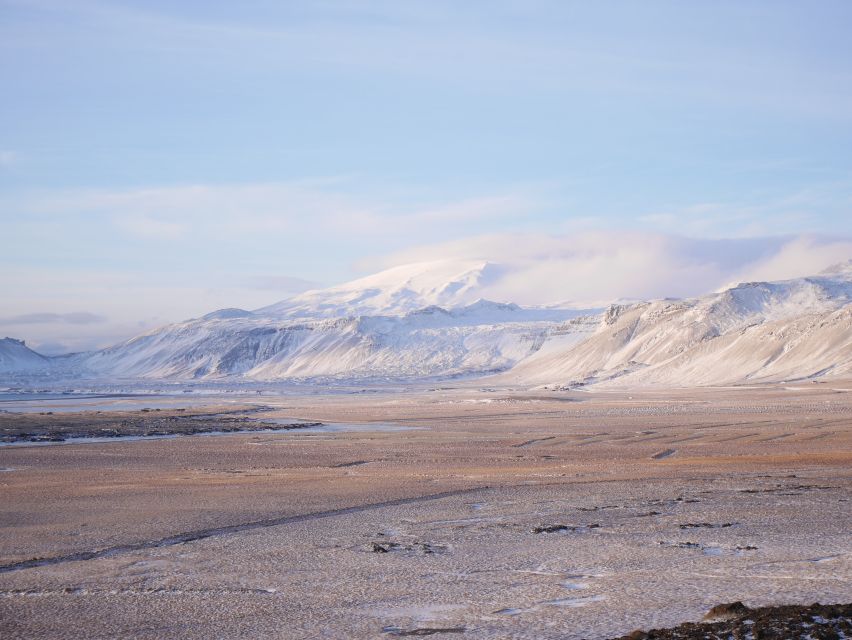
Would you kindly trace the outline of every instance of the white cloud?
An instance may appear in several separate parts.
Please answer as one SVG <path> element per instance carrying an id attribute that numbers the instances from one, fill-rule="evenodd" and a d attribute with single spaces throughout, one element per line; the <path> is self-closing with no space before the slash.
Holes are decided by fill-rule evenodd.
<path id="1" fill-rule="evenodd" d="M 797 229 L 807 228 L 809 216 L 805 213 L 809 208 L 820 210 L 819 206 L 813 207 L 792 197 L 786 197 L 756 204 L 730 203 L 699 203 L 671 210 L 646 214 L 638 217 L 638 221 L 648 228 L 695 237 L 748 237 L 786 233 L 794 233 Z"/>
<path id="2" fill-rule="evenodd" d="M 317 179 L 279 183 L 196 185 L 133 189 L 81 189 L 24 196 L 0 202 L 0 206 L 25 212 L 26 217 L 55 222 L 78 216 L 90 224 L 93 219 L 102 219 L 116 229 L 132 236 L 154 239 L 199 238 L 229 240 L 238 237 L 252 237 L 261 242 L 274 235 L 305 238 L 325 234 L 329 237 L 350 239 L 356 236 L 409 238 L 413 234 L 437 239 L 474 226 L 522 218 L 538 204 L 537 198 L 519 190 L 496 194 L 452 198 L 441 201 L 423 202 L 411 193 L 396 194 L 394 199 L 375 190 L 367 193 L 355 191 L 351 180 Z"/>
<path id="3" fill-rule="evenodd" d="M 788 279 L 804 275 L 816 274 L 832 265 L 852 259 L 852 239 L 828 240 L 804 236 L 795 239 L 784 245 L 775 253 L 764 260 L 751 264 L 738 275 L 737 282 Z"/>
<path id="4" fill-rule="evenodd" d="M 66 313 L 40 312 L 7 317 L 0 317 L 0 325 L 52 324 L 59 323 L 66 323 L 78 325 L 83 325 L 106 322 L 106 318 L 103 316 L 84 311 L 78 311 Z"/>
<path id="5" fill-rule="evenodd" d="M 503 274 L 482 293 L 487 298 L 524 304 L 548 304 L 568 301 L 580 305 L 600 305 L 622 298 L 633 299 L 694 296 L 710 292 L 734 281 L 761 279 L 772 280 L 813 274 L 839 261 L 852 258 L 852 240 L 787 237 L 732 239 L 695 239 L 658 233 L 615 231 L 586 231 L 568 235 L 524 234 L 491 234 L 445 243 L 417 247 L 359 263 L 367 271 L 406 263 L 450 258 L 487 260 L 506 266 Z"/>

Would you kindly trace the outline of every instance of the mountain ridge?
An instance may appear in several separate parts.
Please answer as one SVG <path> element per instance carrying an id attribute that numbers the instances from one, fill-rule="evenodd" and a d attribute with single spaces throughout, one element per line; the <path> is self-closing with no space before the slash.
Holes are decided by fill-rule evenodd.
<path id="1" fill-rule="evenodd" d="M 27 347 L 25 341 L 14 338 L 7 337 L 0 339 L 0 372 L 25 371 L 29 371 L 43 368 L 49 365 L 50 359 Z"/>
<path id="2" fill-rule="evenodd" d="M 52 367 L 79 376 L 182 380 L 204 379 L 281 381 L 322 379 L 389 380 L 488 376 L 496 383 L 531 386 L 728 384 L 852 374 L 852 261 L 841 263 L 816 275 L 773 282 L 746 282 L 696 298 L 642 301 L 589 310 L 544 307 L 526 308 L 513 303 L 484 300 L 480 295 L 502 267 L 483 261 L 441 261 L 394 268 L 325 290 L 311 291 L 254 311 L 232 308 L 221 309 L 197 318 L 159 328 L 97 352 L 78 354 L 59 360 L 21 351 L 21 367 L 0 363 L 5 374 Z"/>

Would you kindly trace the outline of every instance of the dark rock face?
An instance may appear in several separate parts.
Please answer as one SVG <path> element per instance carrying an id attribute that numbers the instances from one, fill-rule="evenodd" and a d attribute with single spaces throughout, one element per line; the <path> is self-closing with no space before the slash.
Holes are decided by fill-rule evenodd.
<path id="1" fill-rule="evenodd" d="M 637 630 L 616 640 L 728 640 L 734 638 L 749 638 L 753 640 L 839 640 L 852 637 L 852 604 L 823 605 L 818 603 L 808 606 L 792 605 L 751 609 L 740 602 L 716 605 L 705 616 L 706 623 L 686 623 L 670 629 Z"/>

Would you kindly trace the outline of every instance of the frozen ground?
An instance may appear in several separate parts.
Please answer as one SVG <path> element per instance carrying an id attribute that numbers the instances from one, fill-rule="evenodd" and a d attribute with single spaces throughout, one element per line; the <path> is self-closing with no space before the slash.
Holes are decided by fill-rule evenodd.
<path id="1" fill-rule="evenodd" d="M 425 428 L 410 431 L 251 435 L 0 450 L 4 494 L 0 539 L 0 620 L 4 637 L 20 638 L 388 638 L 427 634 L 451 638 L 611 638 L 639 628 L 665 627 L 700 619 L 712 605 L 740 600 L 750 606 L 852 602 L 852 396 L 843 383 L 763 388 L 543 395 L 457 390 L 407 395 L 339 396 L 287 399 L 276 411 L 309 420 L 397 423 Z"/>

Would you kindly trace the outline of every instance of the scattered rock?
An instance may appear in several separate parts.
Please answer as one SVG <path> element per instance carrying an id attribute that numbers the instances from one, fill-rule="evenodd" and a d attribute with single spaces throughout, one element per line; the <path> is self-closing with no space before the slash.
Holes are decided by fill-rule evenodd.
<path id="1" fill-rule="evenodd" d="M 383 632 L 396 637 L 412 637 L 427 636 L 439 634 L 453 633 L 451 634 L 463 633 L 466 631 L 466 627 L 421 628 L 409 630 L 405 630 L 397 627 L 384 627 Z"/>
<path id="2" fill-rule="evenodd" d="M 664 459 L 672 456 L 676 453 L 676 449 L 666 449 L 652 455 L 651 458 L 657 460 Z"/>
<path id="3" fill-rule="evenodd" d="M 368 548 L 369 552 L 376 553 L 407 552 L 419 555 L 428 555 L 445 552 L 446 547 L 429 543 L 417 542 L 406 544 L 390 541 L 383 541 L 379 542 L 371 542 Z"/>
<path id="4" fill-rule="evenodd" d="M 735 618 L 744 614 L 751 610 L 740 601 L 731 603 L 720 604 L 711 608 L 703 618 L 706 621 L 727 620 Z"/>
<path id="5" fill-rule="evenodd" d="M 576 530 L 576 527 L 571 527 L 567 525 L 558 525 L 554 524 L 552 525 L 542 525 L 536 526 L 531 529 L 531 532 L 535 534 L 548 533 L 552 533 L 562 531 L 572 531 Z"/>
<path id="6" fill-rule="evenodd" d="M 357 460 L 359 461 L 346 462 L 334 464 L 329 467 L 332 468 L 342 468 L 358 466 L 362 465 L 369 464 L 370 461 L 364 460 Z"/>
<path id="7" fill-rule="evenodd" d="M 554 524 L 542 525 L 536 526 L 531 529 L 531 532 L 535 534 L 548 533 L 554 533 L 564 531 L 574 532 L 581 531 L 585 529 L 596 529 L 601 527 L 601 525 L 596 523 L 585 525 L 576 525 Z"/>
<path id="8" fill-rule="evenodd" d="M 838 640 L 852 636 L 852 604 L 822 605 L 818 603 L 808 606 L 791 605 L 750 609 L 742 601 L 714 606 L 709 612 L 702 623 L 686 623 L 670 629 L 637 630 L 615 640 L 729 640 L 733 638 L 752 638 L 756 640 Z"/>
<path id="9" fill-rule="evenodd" d="M 679 548 L 699 548 L 701 547 L 700 543 L 688 541 L 684 542 L 673 542 L 659 541 L 659 545 L 665 545 L 674 547 Z"/>
<path id="10" fill-rule="evenodd" d="M 54 433 L 50 433 L 42 435 L 34 435 L 27 439 L 31 442 L 63 442 L 66 440 L 62 435 Z"/>

